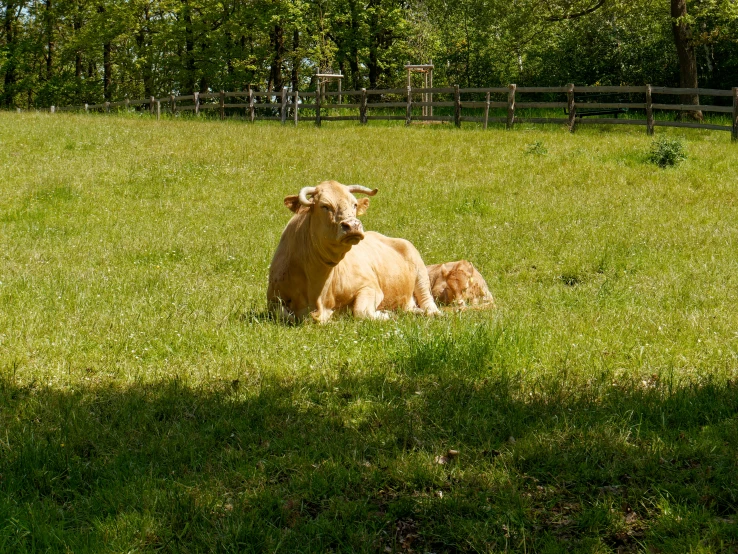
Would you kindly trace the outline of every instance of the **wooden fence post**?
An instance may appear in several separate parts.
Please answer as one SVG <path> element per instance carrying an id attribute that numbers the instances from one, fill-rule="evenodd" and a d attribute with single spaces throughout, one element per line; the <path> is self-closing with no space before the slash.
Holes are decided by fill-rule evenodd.
<path id="1" fill-rule="evenodd" d="M 484 124 L 483 128 L 486 130 L 488 126 L 488 121 L 490 105 L 490 92 L 487 92 L 486 95 L 485 103 Z"/>
<path id="2" fill-rule="evenodd" d="M 159 120 L 161 115 L 161 105 L 160 100 L 157 100 L 156 103 L 156 119 Z"/>
<path id="3" fill-rule="evenodd" d="M 567 84 L 567 98 L 568 120 L 569 131 L 574 133 L 576 121 L 576 108 L 574 96 L 574 83 Z"/>
<path id="4" fill-rule="evenodd" d="M 222 89 L 220 92 L 219 106 L 220 114 L 220 119 L 223 120 L 225 119 L 225 106 L 224 108 L 225 100 L 225 93 Z"/>
<path id="5" fill-rule="evenodd" d="M 652 106 L 652 88 L 650 84 L 646 84 L 646 111 L 647 133 L 650 136 L 654 134 L 654 122 Z"/>
<path id="6" fill-rule="evenodd" d="M 150 115 L 155 115 L 155 108 L 156 100 L 154 96 L 151 96 L 150 99 Z"/>
<path id="7" fill-rule="evenodd" d="M 732 131 L 732 141 L 738 141 L 738 87 L 732 87 L 733 96 Z"/>
<path id="8" fill-rule="evenodd" d="M 411 124 L 412 110 L 412 98 L 411 94 L 412 94 L 411 88 L 409 85 L 407 88 L 407 95 L 406 116 L 405 125 L 408 126 Z"/>
<path id="9" fill-rule="evenodd" d="M 299 98 L 299 93 L 297 90 L 293 91 L 293 113 L 294 123 L 297 127 L 299 118 L 298 114 Z"/>
<path id="10" fill-rule="evenodd" d="M 55 106 L 53 105 L 51 106 L 50 107 L 50 113 L 53 114 L 55 113 Z"/>
<path id="11" fill-rule="evenodd" d="M 316 102 L 315 106 L 316 114 L 316 118 L 315 122 L 316 126 L 320 127 L 321 125 L 320 111 L 321 105 L 321 86 L 319 81 L 316 91 Z"/>
<path id="12" fill-rule="evenodd" d="M 106 102 L 105 103 L 105 111 L 106 113 L 110 113 L 110 102 L 108 101 Z"/>
<path id="13" fill-rule="evenodd" d="M 170 94 L 170 107 L 169 105 L 170 110 L 170 114 L 174 115 L 176 111 L 176 102 L 174 94 Z"/>
<path id="14" fill-rule="evenodd" d="M 255 117 L 254 94 L 253 89 L 251 89 L 250 84 L 249 87 L 249 114 L 250 122 L 254 123 Z"/>
<path id="15" fill-rule="evenodd" d="M 516 84 L 509 84 L 508 87 L 508 99 L 507 122 L 506 129 L 512 129 L 515 121 L 515 102 Z"/>
<path id="16" fill-rule="evenodd" d="M 454 84 L 454 123 L 456 127 L 461 127 L 461 106 L 459 86 Z"/>
<path id="17" fill-rule="evenodd" d="M 367 121 L 367 97 L 366 88 L 361 88 L 361 98 L 359 111 L 360 117 L 360 125 L 366 125 Z"/>
<path id="18" fill-rule="evenodd" d="M 84 107 L 85 113 L 88 113 L 88 104 L 86 103 L 85 102 Z"/>
<path id="19" fill-rule="evenodd" d="M 195 115 L 199 115 L 199 113 L 200 103 L 199 92 L 194 92 L 193 95 L 194 96 L 195 108 L 194 113 L 195 111 Z"/>
<path id="20" fill-rule="evenodd" d="M 286 124 L 286 118 L 287 96 L 287 91 L 286 87 L 283 87 L 281 93 L 281 122 L 283 125 Z"/>
<path id="21" fill-rule="evenodd" d="M 126 97 L 125 100 L 125 104 L 126 112 L 128 112 L 130 108 L 130 102 L 129 98 Z"/>

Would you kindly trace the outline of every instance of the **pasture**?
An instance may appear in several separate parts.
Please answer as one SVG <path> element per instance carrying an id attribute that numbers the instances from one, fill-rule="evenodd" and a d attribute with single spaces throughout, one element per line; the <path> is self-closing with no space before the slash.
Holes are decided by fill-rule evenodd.
<path id="1" fill-rule="evenodd" d="M 738 549 L 738 147 L 725 132 L 657 130 L 657 134 L 683 138 L 688 157 L 680 166 L 663 170 L 647 161 L 651 140 L 641 129 L 582 127 L 573 135 L 558 127 L 520 125 L 515 131 L 444 126 L 306 125 L 295 128 L 266 123 L 153 120 L 148 118 L 1 113 L 0 126 L 0 552 L 619 552 L 724 552 Z M 468 311 L 431 319 L 401 314 L 386 323 L 339 318 L 327 325 L 278 325 L 264 315 L 268 264 L 290 214 L 281 199 L 326 178 L 380 189 L 362 220 L 366 229 L 412 240 L 427 264 L 466 258 L 477 266 L 498 301 L 495 311 Z"/>

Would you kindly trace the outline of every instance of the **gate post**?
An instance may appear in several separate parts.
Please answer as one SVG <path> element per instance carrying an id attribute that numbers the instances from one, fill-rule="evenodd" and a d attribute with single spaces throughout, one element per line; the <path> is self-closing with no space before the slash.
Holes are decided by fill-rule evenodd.
<path id="1" fill-rule="evenodd" d="M 731 136 L 731 140 L 738 141 L 738 87 L 733 87 L 733 132 Z"/>
<path id="2" fill-rule="evenodd" d="M 281 93 L 281 124 L 286 124 L 286 113 L 287 91 L 286 87 L 283 87 Z"/>
<path id="3" fill-rule="evenodd" d="M 412 99 L 411 94 L 412 94 L 410 85 L 407 88 L 407 95 L 406 116 L 405 125 L 408 126 L 411 124 L 412 108 Z"/>
<path id="4" fill-rule="evenodd" d="M 461 105 L 459 87 L 458 85 L 454 85 L 454 123 L 457 128 L 460 128 L 461 124 Z"/>
<path id="5" fill-rule="evenodd" d="M 646 84 L 646 108 L 647 130 L 647 135 L 652 136 L 654 133 L 654 122 L 652 106 L 652 88 L 650 84 Z"/>
<path id="6" fill-rule="evenodd" d="M 508 102 L 507 125 L 507 129 L 512 129 L 514 124 L 515 118 L 515 102 L 516 84 L 509 84 L 508 87 Z"/>
<path id="7" fill-rule="evenodd" d="M 321 125 L 320 111 L 321 103 L 321 86 L 319 81 L 318 83 L 318 87 L 316 90 L 316 105 L 315 103 L 316 117 L 315 123 L 319 128 Z"/>
<path id="8" fill-rule="evenodd" d="M 574 97 L 574 83 L 567 84 L 568 89 L 567 94 L 567 99 L 568 117 L 569 121 L 568 123 L 570 132 L 574 132 L 575 128 L 576 120 L 575 121 L 576 113 L 576 109 Z"/>
<path id="9" fill-rule="evenodd" d="M 366 88 L 362 88 L 361 91 L 360 114 L 360 125 L 366 125 L 367 121 L 367 97 Z"/>
<path id="10" fill-rule="evenodd" d="M 299 117 L 298 113 L 299 99 L 299 93 L 296 89 L 295 91 L 293 91 L 293 113 L 294 123 L 296 127 L 298 125 Z"/>

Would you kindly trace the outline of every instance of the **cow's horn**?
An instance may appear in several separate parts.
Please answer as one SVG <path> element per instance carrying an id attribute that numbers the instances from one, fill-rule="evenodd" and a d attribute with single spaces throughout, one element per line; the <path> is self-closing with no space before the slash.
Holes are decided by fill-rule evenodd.
<path id="1" fill-rule="evenodd" d="M 378 189 L 370 189 L 366 187 L 359 185 L 348 185 L 349 192 L 354 193 L 361 193 L 365 194 L 369 196 L 373 196 L 377 194 Z"/>
<path id="2" fill-rule="evenodd" d="M 302 205 L 309 206 L 314 203 L 308 199 L 308 195 L 312 195 L 315 194 L 317 187 L 303 187 L 300 191 L 298 196 L 299 200 Z"/>

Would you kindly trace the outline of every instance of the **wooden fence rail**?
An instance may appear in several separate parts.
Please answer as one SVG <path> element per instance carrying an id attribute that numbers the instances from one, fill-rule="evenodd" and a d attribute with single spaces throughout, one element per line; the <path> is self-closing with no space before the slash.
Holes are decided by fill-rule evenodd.
<path id="1" fill-rule="evenodd" d="M 188 111 L 198 114 L 202 111 L 217 110 L 221 119 L 226 118 L 226 110 L 241 109 L 248 113 L 248 120 L 278 120 L 284 125 L 290 118 L 296 126 L 299 121 L 311 121 L 320 126 L 323 121 L 355 120 L 364 125 L 370 120 L 389 120 L 404 121 L 408 126 L 414 121 L 453 122 L 458 127 L 464 122 L 481 122 L 486 130 L 489 123 L 504 123 L 509 130 L 517 123 L 564 124 L 573 132 L 579 124 L 644 125 L 648 134 L 652 134 L 656 126 L 695 128 L 730 131 L 733 141 L 738 141 L 738 87 L 727 90 L 697 88 L 693 89 L 645 86 L 576 86 L 572 84 L 556 87 L 517 86 L 512 84 L 505 87 L 471 88 L 447 87 L 370 90 L 364 89 L 335 92 L 317 91 L 306 92 L 292 91 L 225 91 L 142 99 L 64 107 L 50 106 L 50 113 L 66 111 L 125 110 L 140 106 L 159 118 L 163 108 L 171 114 Z M 654 119 L 654 110 L 669 112 L 706 112 L 730 114 L 731 125 L 708 124 L 701 121 L 676 121 Z M 721 99 L 732 98 L 732 105 L 724 101 L 722 105 L 653 102 L 653 96 L 697 95 Z M 532 109 L 563 110 L 562 117 L 530 117 L 522 111 Z M 447 109 L 445 114 L 420 115 L 414 111 L 427 107 Z M 632 110 L 643 110 L 645 118 L 619 118 L 617 114 Z M 559 95 L 560 100 L 521 99 L 520 95 Z M 427 101 L 431 94 L 446 96 L 445 100 Z M 490 116 L 491 109 L 504 111 L 506 115 Z M 589 115 L 612 115 L 616 117 L 589 117 Z M 403 116 L 396 113 L 403 108 Z"/>

